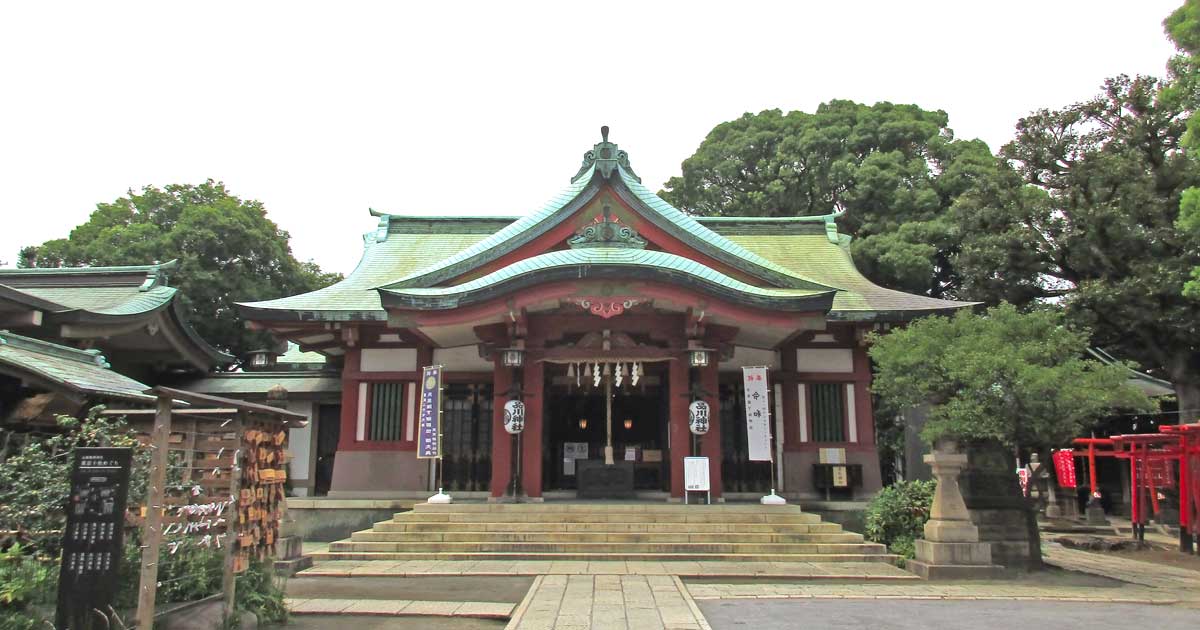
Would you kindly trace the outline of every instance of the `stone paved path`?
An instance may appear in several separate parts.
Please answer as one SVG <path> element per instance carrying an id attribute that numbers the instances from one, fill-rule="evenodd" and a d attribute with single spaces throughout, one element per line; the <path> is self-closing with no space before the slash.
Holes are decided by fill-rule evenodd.
<path id="1" fill-rule="evenodd" d="M 1200 572 L 1179 567 L 1152 563 L 1067 548 L 1055 543 L 1043 544 L 1043 557 L 1046 563 L 1065 569 L 1098 575 L 1136 584 L 1158 588 L 1171 589 L 1191 590 L 1200 595 Z"/>
<path id="2" fill-rule="evenodd" d="M 668 629 L 691 630 L 710 630 L 710 627 L 678 577 L 661 575 L 547 575 L 537 579 L 529 595 L 518 608 L 506 629 L 515 630 L 664 630 Z"/>

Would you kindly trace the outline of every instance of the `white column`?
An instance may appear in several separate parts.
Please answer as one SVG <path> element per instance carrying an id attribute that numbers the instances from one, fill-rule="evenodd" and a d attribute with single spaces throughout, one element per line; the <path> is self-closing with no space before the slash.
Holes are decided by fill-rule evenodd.
<path id="1" fill-rule="evenodd" d="M 806 385 L 800 382 L 797 386 L 799 429 L 800 442 L 805 443 L 809 441 L 808 430 L 808 420 L 806 398 Z"/>
<path id="2" fill-rule="evenodd" d="M 361 441 L 365 441 L 365 433 L 367 413 L 368 391 L 368 383 L 360 382 L 359 385 L 357 410 L 356 425 L 356 440 Z"/>
<path id="3" fill-rule="evenodd" d="M 858 443 L 855 392 L 855 385 L 851 383 L 846 385 L 846 394 L 847 404 L 846 406 L 848 418 L 848 441 L 854 443 Z"/>
<path id="4" fill-rule="evenodd" d="M 406 402 L 406 410 L 404 418 L 405 426 L 405 439 L 410 442 L 414 440 L 415 424 L 416 392 L 417 383 L 411 382 L 405 384 Z"/>

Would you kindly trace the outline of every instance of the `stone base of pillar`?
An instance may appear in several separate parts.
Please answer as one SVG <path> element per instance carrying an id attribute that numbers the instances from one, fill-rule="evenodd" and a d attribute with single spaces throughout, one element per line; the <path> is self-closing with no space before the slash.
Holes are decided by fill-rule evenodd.
<path id="1" fill-rule="evenodd" d="M 916 559 L 907 561 L 906 568 L 924 579 L 930 580 L 945 579 L 993 579 L 1001 576 L 1004 567 L 992 564 L 990 544 L 978 542 L 936 542 L 920 539 L 915 541 Z"/>
<path id="2" fill-rule="evenodd" d="M 274 544 L 274 552 L 275 556 L 274 565 L 275 572 L 280 575 L 290 576 L 313 565 L 313 560 L 311 556 L 304 556 L 302 552 L 303 538 L 299 536 L 287 536 L 278 538 Z"/>
<path id="3" fill-rule="evenodd" d="M 1085 511 L 1086 517 L 1086 523 L 1089 525 L 1107 525 L 1108 523 L 1105 513 L 1102 506 L 1099 502 L 1093 502 L 1088 504 Z"/>

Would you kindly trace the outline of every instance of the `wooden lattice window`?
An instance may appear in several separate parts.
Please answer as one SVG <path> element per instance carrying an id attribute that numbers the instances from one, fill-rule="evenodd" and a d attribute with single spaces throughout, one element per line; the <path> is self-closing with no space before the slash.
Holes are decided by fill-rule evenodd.
<path id="1" fill-rule="evenodd" d="M 375 441 L 398 441 L 402 439 L 404 408 L 404 383 L 376 383 L 372 385 L 371 410 L 368 439 Z"/>
<path id="2" fill-rule="evenodd" d="M 810 415 L 812 422 L 814 442 L 845 442 L 846 415 L 845 384 L 808 384 L 809 398 L 811 402 Z"/>

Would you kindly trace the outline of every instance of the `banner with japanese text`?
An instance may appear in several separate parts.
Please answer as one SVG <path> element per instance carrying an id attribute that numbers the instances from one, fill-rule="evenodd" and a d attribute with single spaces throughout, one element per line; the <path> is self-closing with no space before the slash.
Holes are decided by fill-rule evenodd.
<path id="1" fill-rule="evenodd" d="M 1056 450 L 1052 454 L 1052 458 L 1059 486 L 1065 488 L 1075 488 L 1077 484 L 1074 457 L 1073 453 L 1071 449 Z"/>
<path id="2" fill-rule="evenodd" d="M 748 452 L 748 458 L 752 461 L 772 461 L 770 427 L 770 418 L 768 402 L 768 386 L 767 367 L 743 367 L 744 389 Z"/>
<path id="3" fill-rule="evenodd" d="M 440 458 L 441 454 L 441 433 L 440 429 L 441 409 L 441 379 L 442 371 L 441 366 L 423 367 L 421 386 L 420 409 L 418 426 L 417 449 L 417 458 L 422 459 Z"/>

